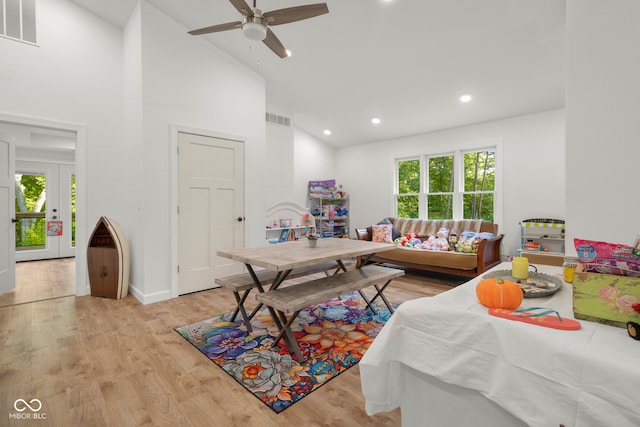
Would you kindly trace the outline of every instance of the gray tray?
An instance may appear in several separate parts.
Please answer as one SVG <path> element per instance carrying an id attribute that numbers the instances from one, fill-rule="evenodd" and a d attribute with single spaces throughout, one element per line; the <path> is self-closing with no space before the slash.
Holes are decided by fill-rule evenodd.
<path id="1" fill-rule="evenodd" d="M 486 274 L 481 277 L 486 278 L 502 278 L 506 280 L 514 282 L 522 288 L 525 298 L 536 298 L 545 297 L 553 294 L 562 288 L 563 282 L 559 278 L 541 273 L 533 272 L 529 272 L 529 279 L 522 280 L 513 278 L 511 270 L 498 270 Z"/>

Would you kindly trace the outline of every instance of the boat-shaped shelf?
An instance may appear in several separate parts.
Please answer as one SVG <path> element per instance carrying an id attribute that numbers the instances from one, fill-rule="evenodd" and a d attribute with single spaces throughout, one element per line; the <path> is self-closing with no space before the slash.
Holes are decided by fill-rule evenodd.
<path id="1" fill-rule="evenodd" d="M 87 252 L 89 277 L 92 296 L 120 299 L 126 297 L 128 293 L 130 264 L 128 243 L 124 233 L 118 223 L 109 217 L 101 216 L 90 237 Z"/>

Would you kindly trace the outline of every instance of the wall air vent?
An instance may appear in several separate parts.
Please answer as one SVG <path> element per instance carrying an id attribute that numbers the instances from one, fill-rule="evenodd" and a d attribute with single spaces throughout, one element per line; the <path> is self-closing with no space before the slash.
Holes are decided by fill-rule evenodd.
<path id="1" fill-rule="evenodd" d="M 290 118 L 274 114 L 267 112 L 265 115 L 266 122 L 270 124 L 288 127 L 291 127 Z"/>
<path id="2" fill-rule="evenodd" d="M 0 2 L 0 35 L 12 39 L 34 44 L 36 43 L 36 0 L 5 0 Z"/>

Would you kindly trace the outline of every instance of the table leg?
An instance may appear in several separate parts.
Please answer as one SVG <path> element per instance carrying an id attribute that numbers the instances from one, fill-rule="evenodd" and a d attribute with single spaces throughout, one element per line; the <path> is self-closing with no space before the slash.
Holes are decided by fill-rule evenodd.
<path id="1" fill-rule="evenodd" d="M 394 310 L 392 306 L 386 298 L 383 293 L 383 292 L 387 286 L 391 283 L 391 280 L 389 280 L 380 288 L 377 284 L 373 284 L 377 292 L 375 296 L 370 300 L 370 303 L 372 303 L 379 297 L 381 298 L 387 307 L 390 313 L 393 314 Z"/>
<path id="2" fill-rule="evenodd" d="M 278 343 L 281 338 L 284 339 L 286 345 L 288 349 L 294 353 L 297 361 L 301 363 L 306 360 L 303 356 L 300 349 L 297 341 L 290 328 L 291 324 L 294 322 L 301 310 L 297 310 L 288 320 L 284 312 L 278 311 L 278 314 L 283 325 L 284 326 L 279 326 L 279 333 L 274 342 L 274 347 Z"/>
<path id="3" fill-rule="evenodd" d="M 376 312 L 375 308 L 372 306 L 371 301 L 368 300 L 368 299 L 362 290 L 358 290 L 358 291 L 362 298 L 365 302 L 371 311 L 375 314 Z"/>
<path id="4" fill-rule="evenodd" d="M 288 276 L 291 273 L 292 269 L 278 272 L 272 283 L 272 285 L 270 286 L 269 290 L 273 290 L 277 289 Z"/>
<path id="5" fill-rule="evenodd" d="M 361 256 L 361 262 L 358 267 L 358 268 L 367 264 L 371 258 L 376 254 L 374 253 L 372 253 L 365 256 Z"/>
<path id="6" fill-rule="evenodd" d="M 237 303 L 236 308 L 229 319 L 233 322 L 236 318 L 239 312 L 242 317 L 248 332 L 252 332 L 252 327 L 250 321 L 254 314 L 258 311 L 254 310 L 250 316 L 248 315 L 244 307 L 244 304 L 249 294 L 250 290 L 251 289 L 244 291 L 241 298 L 239 294 L 236 290 L 233 293 Z"/>
<path id="7" fill-rule="evenodd" d="M 284 281 L 291 271 L 290 269 L 286 271 L 282 271 L 277 273 L 275 278 L 270 289 L 277 289 L 283 281 Z M 259 292 L 263 294 L 264 289 L 254 270 L 252 265 L 248 264 L 245 264 Z M 282 326 L 278 317 L 272 307 L 267 307 L 278 329 L 280 329 Z M 256 307 L 252 312 L 249 318 L 253 318 L 263 305 L 264 304 L 260 303 Z"/>

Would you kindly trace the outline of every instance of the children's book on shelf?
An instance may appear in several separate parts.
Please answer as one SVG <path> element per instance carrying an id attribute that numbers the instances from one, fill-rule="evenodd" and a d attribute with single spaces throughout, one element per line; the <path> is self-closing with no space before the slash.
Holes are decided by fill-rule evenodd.
<path id="1" fill-rule="evenodd" d="M 295 231 L 292 229 L 283 229 L 280 235 L 279 242 L 283 242 L 292 241 L 296 240 Z"/>

